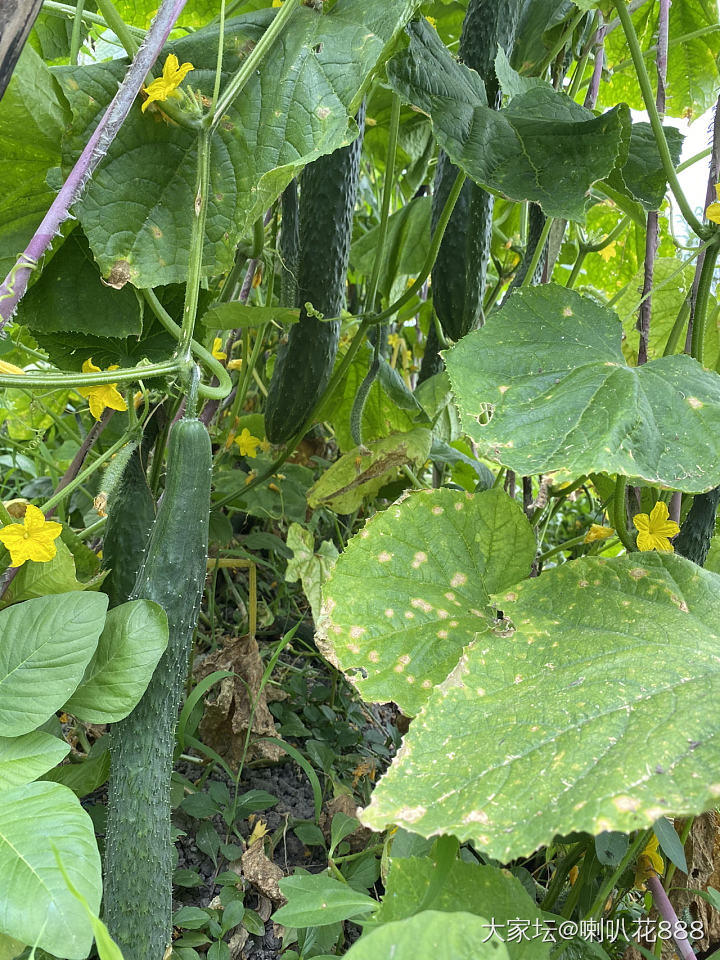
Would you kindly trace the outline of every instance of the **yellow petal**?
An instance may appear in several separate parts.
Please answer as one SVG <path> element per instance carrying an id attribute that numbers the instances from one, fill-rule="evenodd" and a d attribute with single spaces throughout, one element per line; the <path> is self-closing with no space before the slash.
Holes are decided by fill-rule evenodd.
<path id="1" fill-rule="evenodd" d="M 24 370 L 6 361 L 0 361 L 0 374 L 21 375 L 25 374 Z"/>
<path id="2" fill-rule="evenodd" d="M 44 515 L 40 509 L 32 504 L 28 504 L 26 508 L 24 520 L 24 528 L 29 534 L 34 535 L 41 531 L 46 522 Z"/>
<path id="3" fill-rule="evenodd" d="M 166 59 L 163 69 L 163 79 L 168 80 L 172 79 L 173 74 L 176 73 L 179 68 L 179 62 L 175 54 L 170 54 Z"/>
<path id="4" fill-rule="evenodd" d="M 47 562 L 53 559 L 56 554 L 56 546 L 53 540 L 39 539 L 31 539 L 27 541 L 27 554 L 29 559 L 35 562 Z"/>
<path id="5" fill-rule="evenodd" d="M 227 353 L 221 350 L 222 343 L 222 339 L 219 337 L 214 338 L 211 354 L 214 358 L 221 361 L 227 359 Z"/>
<path id="6" fill-rule="evenodd" d="M 646 531 L 639 531 L 636 544 L 639 551 L 647 552 L 654 549 L 654 538 Z"/>
<path id="7" fill-rule="evenodd" d="M 650 519 L 648 515 L 643 513 L 633 516 L 633 524 L 639 532 L 647 534 L 650 526 Z"/>
<path id="8" fill-rule="evenodd" d="M 667 505 L 664 501 L 660 500 L 659 499 L 653 508 L 650 514 L 650 521 L 654 528 L 657 523 L 661 523 L 668 519 L 669 513 Z"/>
<path id="9" fill-rule="evenodd" d="M 613 528 L 597 524 L 592 524 L 584 539 L 584 543 L 590 543 L 594 541 L 609 539 L 615 532 Z"/>
<path id="10" fill-rule="evenodd" d="M 96 366 L 93 362 L 91 356 L 83 363 L 82 367 L 82 371 L 86 373 L 93 372 L 100 372 L 100 367 Z"/>
<path id="11" fill-rule="evenodd" d="M 720 223 L 720 202 L 712 202 L 707 208 L 705 212 L 705 217 L 709 220 L 716 223 Z"/>

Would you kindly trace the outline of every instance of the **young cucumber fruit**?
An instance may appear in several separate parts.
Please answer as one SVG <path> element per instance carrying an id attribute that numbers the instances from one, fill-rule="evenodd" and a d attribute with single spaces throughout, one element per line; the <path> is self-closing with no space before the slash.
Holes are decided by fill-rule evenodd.
<path id="1" fill-rule="evenodd" d="M 313 162 L 304 169 L 300 181 L 299 218 L 298 304 L 301 309 L 299 321 L 291 327 L 286 341 L 279 344 L 265 410 L 266 437 L 273 443 L 285 443 L 302 427 L 323 394 L 331 376 L 337 352 L 340 329 L 339 320 L 324 321 L 306 313 L 305 304 L 309 301 L 315 310 L 329 318 L 338 317 L 343 307 L 364 126 L 364 104 L 356 118 L 360 133 L 353 143 Z"/>
<path id="2" fill-rule="evenodd" d="M 170 783 L 172 770 L 175 727 L 193 633 L 201 604 L 207 557 L 212 457 L 210 440 L 205 425 L 196 419 L 181 419 L 170 430 L 166 486 L 131 597 L 151 600 L 163 606 L 168 616 L 169 643 L 140 702 L 127 718 L 113 725 L 110 732 L 111 766 L 105 863 L 104 920 L 127 960 L 161 960 L 170 941 L 173 855 L 170 818 Z"/>

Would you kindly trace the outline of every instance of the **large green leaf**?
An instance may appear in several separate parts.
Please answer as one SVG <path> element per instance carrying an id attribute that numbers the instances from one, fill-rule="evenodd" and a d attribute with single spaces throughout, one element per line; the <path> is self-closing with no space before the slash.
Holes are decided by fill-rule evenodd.
<path id="1" fill-rule="evenodd" d="M 5 736 L 18 736 L 34 729 L 60 708 L 77 686 L 96 647 L 104 622 L 108 599 L 103 593 L 74 592 L 53 595 L 26 601 L 0 611 L 0 629 L 3 639 L 0 649 L 0 728 Z"/>
<path id="2" fill-rule="evenodd" d="M 109 611 L 95 652 L 78 687 L 64 706 L 67 711 L 85 721 L 92 723 L 107 723 L 120 721 L 133 710 L 146 688 L 168 642 L 167 614 L 159 605 L 146 600 L 135 600 L 116 607 Z"/>
<path id="3" fill-rule="evenodd" d="M 456 664 L 464 646 L 480 633 L 487 633 L 493 622 L 488 596 L 528 575 L 536 547 L 535 537 L 519 505 L 497 489 L 473 496 L 446 489 L 416 492 L 370 519 L 341 555 L 323 591 L 327 616 L 318 626 L 322 652 L 346 673 L 365 699 L 375 701 L 393 700 L 406 714 L 416 714 L 436 684 L 442 682 Z"/>
<path id="4" fill-rule="evenodd" d="M 101 281 L 99 271 L 90 253 L 87 241 L 81 230 L 76 228 L 43 271 L 39 280 L 26 294 L 19 306 L 18 321 L 32 328 L 35 334 L 69 331 L 101 337 L 121 338 L 140 335 L 142 328 L 140 309 L 137 297 L 131 288 L 116 290 Z"/>
<path id="5" fill-rule="evenodd" d="M 532 200 L 540 204 L 547 215 L 585 222 L 586 193 L 593 182 L 606 176 L 626 157 L 630 123 L 628 110 L 623 104 L 599 117 L 549 86 L 538 86 L 513 99 L 505 110 L 497 111 L 488 107 L 482 81 L 476 73 L 454 59 L 425 20 L 409 24 L 410 49 L 396 55 L 387 65 L 388 80 L 398 94 L 431 116 L 435 137 L 452 161 L 482 186 L 516 200 Z"/>
<path id="6" fill-rule="evenodd" d="M 101 866 L 92 821 L 72 792 L 59 784 L 40 782 L 19 787 L 4 793 L 0 807 L 0 876 L 2 880 L 2 895 L 0 899 L 0 931 L 24 943 L 34 944 L 56 956 L 77 960 L 86 958 L 92 942 L 92 930 L 83 906 L 70 892 L 58 866 L 54 847 L 73 885 L 84 896 L 93 912 L 98 913 L 101 896 Z"/>
<path id="7" fill-rule="evenodd" d="M 505 306 L 492 315 L 483 329 L 471 333 L 446 353 L 445 359 L 466 432 L 494 459 L 523 475 L 553 472 L 574 477 L 593 472 L 617 473 L 657 485 L 692 492 L 706 491 L 720 482 L 720 378 L 687 356 L 671 356 L 652 361 L 639 368 L 627 367 L 621 352 L 621 323 L 614 312 L 563 287 L 550 284 L 515 291 Z M 489 415 L 488 424 L 478 420 Z"/>
<path id="8" fill-rule="evenodd" d="M 0 185 L 0 273 L 4 277 L 16 260 L 18 253 L 24 249 L 54 198 L 54 192 L 46 183 L 47 170 L 60 164 L 60 142 L 66 119 L 52 76 L 40 57 L 30 46 L 26 46 L 15 69 L 10 83 L 0 103 Z"/>
<path id="9" fill-rule="evenodd" d="M 505 944 L 498 941 L 492 934 L 491 927 L 487 920 L 469 913 L 432 911 L 427 910 L 403 920 L 391 922 L 362 936 L 345 955 L 348 960 L 377 960 L 381 957 L 396 960 L 491 960 L 509 960 L 510 955 Z"/>
<path id="10" fill-rule="evenodd" d="M 629 831 L 649 826 L 663 814 L 699 814 L 720 796 L 719 703 L 720 684 L 720 578 L 677 556 L 653 554 L 628 554 L 615 559 L 587 558 L 564 564 L 495 598 L 514 626 L 472 644 L 447 682 L 436 689 L 421 715 L 415 719 L 394 764 L 378 786 L 361 820 L 376 829 L 393 822 L 426 836 L 446 832 L 475 840 L 492 856 L 504 861 L 529 853 L 555 836 L 573 831 Z"/>
<path id="11" fill-rule="evenodd" d="M 41 731 L 33 731 L 22 736 L 12 737 L 0 736 L 0 792 L 30 782 L 46 772 L 65 757 L 70 749 L 70 745 L 57 737 Z"/>
<path id="12" fill-rule="evenodd" d="M 423 906 L 429 909 L 451 913 L 461 911 L 478 916 L 493 916 L 498 937 L 505 939 L 510 960 L 543 960 L 549 955 L 550 945 L 542 942 L 542 936 L 532 938 L 535 922 L 542 931 L 543 914 L 516 877 L 495 867 L 454 861 L 431 902 L 424 904 L 438 867 L 430 857 L 392 858 L 381 906 L 372 921 L 386 923 L 412 916 Z M 512 939 L 509 926 L 518 917 L 529 924 L 525 932 L 527 939 Z"/>
<path id="13" fill-rule="evenodd" d="M 365 3 L 341 0 L 324 16 L 305 6 L 299 7 L 284 34 L 270 50 L 261 71 L 253 76 L 213 137 L 211 183 L 203 267 L 206 273 L 218 274 L 231 266 L 236 242 L 306 163 L 351 141 L 358 131 L 348 115 L 356 110 L 369 75 L 414 8 L 414 0 L 369 0 Z M 103 276 L 114 270 L 140 287 L 185 281 L 195 192 L 196 138 L 192 131 L 165 122 L 151 110 L 143 114 L 138 100 L 76 209 Z M 61 68 L 57 75 L 73 111 L 73 122 L 65 153 L 66 166 L 75 159 L 116 88 L 126 64 L 115 62 L 88 67 Z M 211 98 L 217 57 L 218 31 L 216 27 L 199 31 L 168 46 L 166 50 L 196 67 L 185 83 Z M 226 26 L 223 80 L 227 81 L 261 36 L 277 11 L 267 10 L 230 20 Z"/>

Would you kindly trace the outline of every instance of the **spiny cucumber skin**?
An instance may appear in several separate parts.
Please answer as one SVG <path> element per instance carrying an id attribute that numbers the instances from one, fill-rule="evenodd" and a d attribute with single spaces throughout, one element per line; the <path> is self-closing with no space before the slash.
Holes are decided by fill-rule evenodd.
<path id="1" fill-rule="evenodd" d="M 701 566 L 705 564 L 714 532 L 717 510 L 720 499 L 720 485 L 708 491 L 695 496 L 693 502 L 674 545 L 676 553 L 681 555 Z"/>
<path id="2" fill-rule="evenodd" d="M 170 818 L 170 781 L 172 770 L 175 727 L 193 633 L 202 599 L 207 556 L 212 458 L 209 434 L 199 419 L 179 420 L 170 431 L 166 488 L 131 598 L 155 600 L 167 611 L 170 641 L 139 704 L 127 718 L 110 727 L 111 766 L 105 863 L 104 918 L 110 932 L 122 950 L 125 960 L 161 960 L 171 937 L 173 851 Z"/>
<path id="3" fill-rule="evenodd" d="M 346 280 L 363 137 L 365 108 L 363 104 L 356 118 L 360 133 L 353 143 L 305 166 L 300 181 L 299 220 L 298 299 L 301 310 L 299 322 L 291 327 L 286 341 L 279 344 L 265 410 L 266 437 L 273 443 L 285 443 L 300 429 L 322 396 L 331 376 L 337 352 L 340 330 L 340 321 L 321 321 L 305 312 L 305 303 L 310 302 L 314 308 L 326 317 L 338 317 L 344 304 Z"/>
<path id="4" fill-rule="evenodd" d="M 108 595 L 110 608 L 127 601 L 133 589 L 155 518 L 155 503 L 147 481 L 143 467 L 140 446 L 132 452 L 117 490 L 110 498 L 103 542 L 103 566 L 111 569 L 102 588 Z"/>
<path id="5" fill-rule="evenodd" d="M 487 270 L 489 261 L 494 197 L 469 179 L 464 184 L 448 223 L 432 273 L 433 306 L 444 332 L 452 340 L 458 340 L 481 323 Z M 499 88 L 494 66 L 498 43 L 508 54 L 512 48 L 524 0 L 469 0 L 461 35 L 459 54 L 465 64 L 478 72 L 485 85 L 488 105 L 499 108 Z M 458 173 L 457 169 L 441 151 L 436 172 L 432 213 L 432 231 L 436 228 L 442 209 Z"/>

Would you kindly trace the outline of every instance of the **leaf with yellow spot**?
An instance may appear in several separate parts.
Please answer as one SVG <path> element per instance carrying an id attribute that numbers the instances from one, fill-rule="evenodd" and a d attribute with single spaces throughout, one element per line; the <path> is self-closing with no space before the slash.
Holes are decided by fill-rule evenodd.
<path id="1" fill-rule="evenodd" d="M 441 683 L 456 664 L 464 646 L 478 634 L 486 636 L 495 620 L 488 595 L 510 587 L 529 573 L 536 547 L 535 536 L 519 505 L 501 491 L 493 490 L 474 495 L 443 489 L 413 492 L 404 500 L 375 515 L 349 543 L 323 588 L 325 614 L 318 624 L 319 643 L 324 654 L 345 672 L 367 701 L 394 701 L 407 714 L 417 713 L 437 683 Z"/>
<path id="2" fill-rule="evenodd" d="M 705 491 L 720 483 L 720 377 L 686 355 L 660 357 L 639 367 L 627 366 L 621 348 L 622 327 L 615 312 L 555 283 L 516 290 L 504 306 L 491 316 L 483 328 L 471 333 L 443 354 L 466 432 L 480 445 L 481 453 L 524 476 L 557 471 L 556 482 L 590 473 L 620 474 L 638 482 L 694 493 Z"/>
<path id="3" fill-rule="evenodd" d="M 472 838 L 485 853 L 504 862 L 530 853 L 560 834 L 613 831 L 629 832 L 651 826 L 662 816 L 695 815 L 716 804 L 720 791 L 720 630 L 720 578 L 673 554 L 634 554 L 610 559 L 584 558 L 558 567 L 493 598 L 515 626 L 515 632 L 477 638 L 443 686 L 438 686 L 405 737 L 403 748 L 377 787 L 361 821 L 379 831 L 390 822 L 425 836 L 450 832 L 462 841 Z"/>

